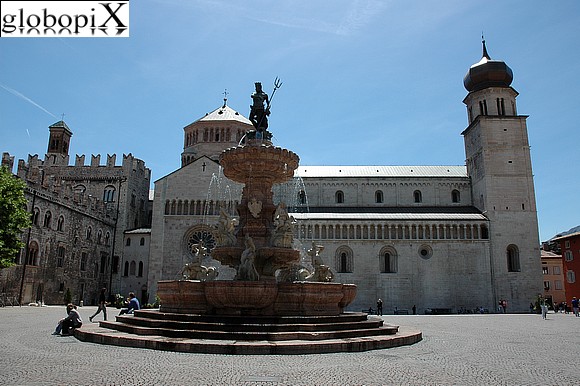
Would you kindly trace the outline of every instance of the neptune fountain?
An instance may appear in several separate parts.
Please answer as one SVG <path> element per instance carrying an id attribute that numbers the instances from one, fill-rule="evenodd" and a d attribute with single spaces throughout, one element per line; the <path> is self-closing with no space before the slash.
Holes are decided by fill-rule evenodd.
<path id="1" fill-rule="evenodd" d="M 220 280 L 218 268 L 201 264 L 208 252 L 203 244 L 191 245 L 194 260 L 184 266 L 179 280 L 163 280 L 158 282 L 159 310 L 139 310 L 133 315 L 117 316 L 116 321 L 101 321 L 98 328 L 87 326 L 74 332 L 77 339 L 99 343 L 176 351 L 233 354 L 306 354 L 379 349 L 415 343 L 421 340 L 421 331 L 400 332 L 399 327 L 384 324 L 383 319 L 363 312 L 345 312 L 346 308 L 356 297 L 356 285 L 337 283 L 331 268 L 323 261 L 324 246 L 313 241 L 307 252 L 312 268 L 308 269 L 301 265 L 300 251 L 294 248 L 294 220 L 283 203 L 274 204 L 272 186 L 292 179 L 300 158 L 293 152 L 273 145 L 268 127 L 271 99 L 262 90 L 261 83 L 257 83 L 249 116 L 255 128 L 246 134 L 245 140 L 237 146 L 224 150 L 219 159 L 226 177 L 243 185 L 241 201 L 237 208 L 238 219 L 232 218 L 222 209 L 215 230 L 216 246 L 211 252 L 212 258 L 236 270 L 234 280 Z M 281 84 L 277 79 L 274 84 L 274 93 Z"/>

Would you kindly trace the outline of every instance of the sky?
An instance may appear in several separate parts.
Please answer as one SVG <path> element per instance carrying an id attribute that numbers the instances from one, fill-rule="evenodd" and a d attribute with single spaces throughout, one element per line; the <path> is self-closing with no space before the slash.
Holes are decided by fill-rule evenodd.
<path id="1" fill-rule="evenodd" d="M 226 89 L 229 107 L 247 116 L 255 81 L 260 81 L 269 94 L 277 76 L 283 84 L 273 97 L 270 123 L 274 144 L 298 153 L 301 165 L 465 165 L 462 131 L 467 127 L 463 78 L 469 67 L 481 59 L 481 37 L 483 32 L 491 59 L 503 60 L 513 69 L 519 115 L 530 115 L 527 121 L 533 168 L 541 241 L 580 224 L 580 126 L 579 122 L 580 26 L 580 0 L 548 1 L 533 0 L 476 2 L 460 0 L 424 1 L 334 0 L 330 1 L 202 0 L 142 0 L 130 2 L 130 38 L 0 38 L 0 150 L 23 160 L 33 153 L 43 157 L 47 148 L 49 126 L 63 118 L 73 132 L 69 154 L 85 154 L 87 164 L 91 154 L 101 154 L 101 164 L 106 163 L 106 154 L 117 154 L 117 165 L 128 152 L 145 161 L 154 181 L 179 168 L 183 141 L 183 128 L 222 105 Z"/>

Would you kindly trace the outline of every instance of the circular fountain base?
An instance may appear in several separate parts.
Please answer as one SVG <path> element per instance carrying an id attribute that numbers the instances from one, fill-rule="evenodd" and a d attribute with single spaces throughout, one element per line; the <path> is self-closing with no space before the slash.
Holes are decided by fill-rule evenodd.
<path id="1" fill-rule="evenodd" d="M 120 346 L 182 352 L 197 353 L 241 355 L 266 355 L 309 354 L 347 352 L 357 352 L 395 347 L 417 343 L 422 339 L 421 331 L 384 324 L 383 319 L 363 313 L 347 313 L 336 316 L 309 316 L 305 317 L 285 316 L 272 317 L 264 316 L 233 316 L 166 313 L 155 310 L 141 310 L 132 315 L 117 316 L 116 321 L 102 321 L 98 324 L 88 324 L 75 331 L 75 337 L 81 341 Z"/>
<path id="2" fill-rule="evenodd" d="M 250 315 L 273 316 L 307 316 L 326 315 L 331 316 L 340 315 L 356 296 L 356 285 L 327 282 L 301 282 L 279 283 L 272 281 L 213 281 L 205 282 L 189 280 L 172 280 L 158 282 L 158 295 L 161 300 L 160 312 L 167 312 L 187 314 L 191 313 L 211 315 Z"/>

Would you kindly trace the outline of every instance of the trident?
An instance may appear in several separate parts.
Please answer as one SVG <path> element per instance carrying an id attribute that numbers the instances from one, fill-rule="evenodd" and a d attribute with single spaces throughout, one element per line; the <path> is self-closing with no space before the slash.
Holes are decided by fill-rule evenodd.
<path id="1" fill-rule="evenodd" d="M 262 122 L 266 115 L 269 115 L 269 111 L 271 104 L 272 101 L 276 91 L 278 89 L 281 87 L 282 83 L 279 78 L 277 76 L 274 82 L 274 88 L 270 98 L 268 98 L 268 100 L 264 114 L 261 118 L 258 124 L 258 128 L 261 126 Z"/>
<path id="2" fill-rule="evenodd" d="M 282 84 L 282 83 L 279 78 L 277 76 L 274 82 L 274 88 L 270 98 L 269 99 L 267 104 L 266 111 L 269 111 L 270 106 L 275 94 L 276 90 L 280 88 Z"/>

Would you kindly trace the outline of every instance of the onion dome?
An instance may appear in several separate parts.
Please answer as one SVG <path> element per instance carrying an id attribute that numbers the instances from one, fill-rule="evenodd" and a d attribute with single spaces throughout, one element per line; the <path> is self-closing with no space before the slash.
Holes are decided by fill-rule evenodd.
<path id="1" fill-rule="evenodd" d="M 491 59 L 486 49 L 485 40 L 482 39 L 483 53 L 481 60 L 471 66 L 464 78 L 464 87 L 470 92 L 481 90 L 490 87 L 509 87 L 513 79 L 513 74 L 511 68 L 504 62 Z"/>

